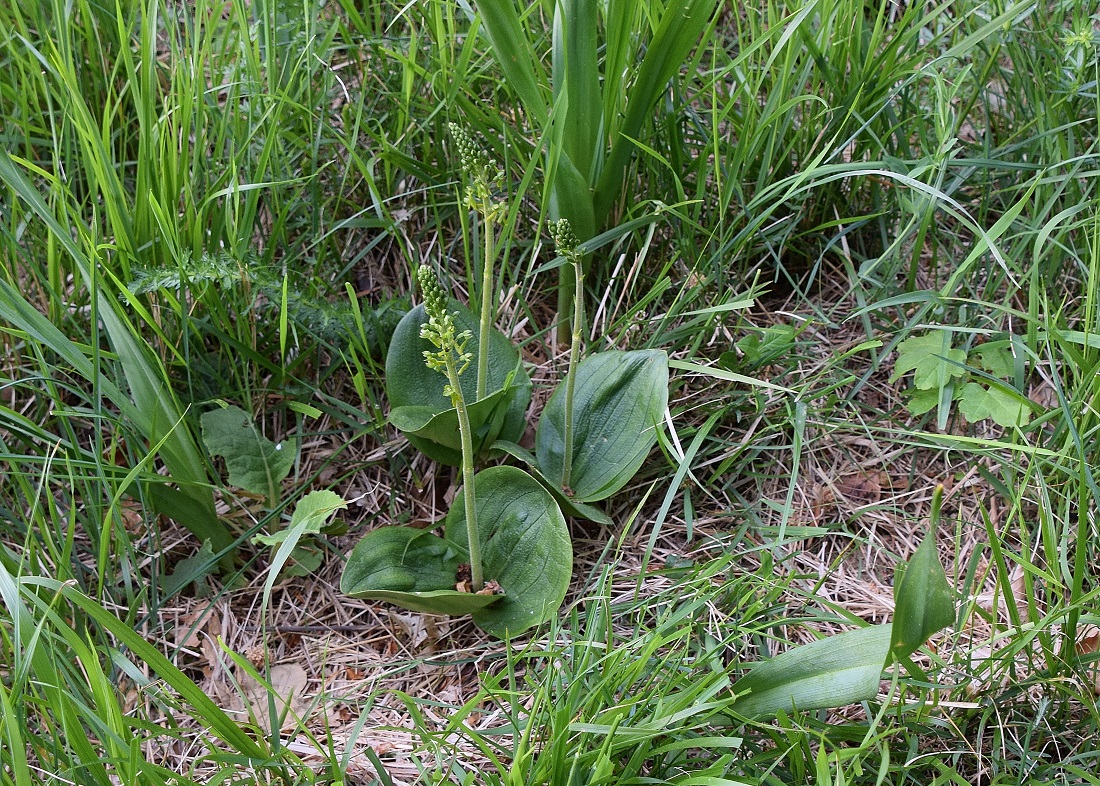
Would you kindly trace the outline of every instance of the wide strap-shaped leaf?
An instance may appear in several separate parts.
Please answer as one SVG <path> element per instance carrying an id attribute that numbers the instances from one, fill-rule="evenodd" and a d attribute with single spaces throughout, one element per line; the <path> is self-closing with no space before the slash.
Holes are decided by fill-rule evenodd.
<path id="1" fill-rule="evenodd" d="M 590 356 L 577 365 L 573 407 L 573 460 L 568 484 L 573 500 L 591 502 L 605 499 L 623 487 L 634 476 L 657 439 L 657 431 L 667 405 L 669 377 L 667 354 L 658 350 L 640 350 L 628 352 L 612 351 Z M 559 489 L 563 487 L 565 400 L 566 382 L 562 382 L 545 407 L 537 429 L 536 454 L 540 472 Z"/>
<path id="2" fill-rule="evenodd" d="M 481 16 L 482 27 L 492 47 L 507 82 L 519 97 L 527 113 L 531 115 L 537 126 L 545 125 L 548 113 L 546 97 L 540 92 L 540 87 L 545 85 L 546 78 L 539 65 L 539 59 L 524 31 L 515 0 L 477 0 L 476 7 Z"/>
<path id="3" fill-rule="evenodd" d="M 598 224 L 603 222 L 619 194 L 624 172 L 635 147 L 643 125 L 649 118 L 657 101 L 664 93 L 668 83 L 684 65 L 712 19 L 719 0 L 675 0 L 666 5 L 652 39 L 647 47 L 626 99 L 622 122 L 613 132 L 611 151 L 602 169 L 594 194 L 595 216 Z M 614 118 L 604 118 L 609 122 Z"/>
<path id="4" fill-rule="evenodd" d="M 389 526 L 371 531 L 359 541 L 349 556 L 341 578 L 341 591 L 352 597 L 389 602 L 407 609 L 424 613 L 455 615 L 466 615 L 497 601 L 500 597 L 455 591 L 456 573 L 460 564 L 467 559 L 466 554 L 447 541 L 428 531 L 409 527 Z"/>
<path id="5" fill-rule="evenodd" d="M 887 624 L 866 627 L 832 636 L 797 647 L 758 665 L 733 685 L 732 689 L 738 696 L 735 711 L 746 717 L 773 716 L 782 711 L 806 710 L 841 706 L 873 698 L 877 694 L 879 683 L 889 652 L 892 625 Z"/>
<path id="6" fill-rule="evenodd" d="M 554 499 L 545 488 L 525 472 L 515 467 L 500 466 L 482 470 L 474 479 L 479 534 L 485 579 L 497 582 L 503 591 L 501 601 L 474 613 L 474 621 L 481 628 L 498 637 L 515 636 L 551 618 L 562 605 L 572 573 L 572 554 L 571 539 L 564 519 Z M 455 503 L 446 519 L 446 541 L 457 544 L 467 541 L 464 505 Z"/>
<path id="7" fill-rule="evenodd" d="M 415 446 L 435 460 L 456 466 L 461 464 L 456 415 L 449 399 L 443 392 L 446 381 L 445 375 L 426 367 L 423 352 L 436 350 L 427 340 L 420 337 L 420 327 L 428 321 L 424 306 L 419 305 L 404 316 L 393 334 L 386 360 L 386 392 L 392 410 L 396 412 L 395 425 L 405 431 L 402 423 L 413 423 L 419 427 L 408 436 Z M 481 402 L 476 400 L 476 376 L 471 369 L 460 378 L 460 384 L 469 408 L 475 452 L 480 453 L 498 437 L 517 442 L 526 427 L 526 411 L 531 395 L 531 382 L 512 343 L 499 330 L 490 332 L 487 389 L 491 392 Z M 466 349 L 476 357 L 478 350 L 478 320 L 470 310 L 456 300 L 448 299 L 448 310 L 453 313 L 457 331 L 471 330 L 471 336 Z M 452 413 L 436 423 L 432 418 L 448 411 Z M 510 390 L 503 398 L 494 398 L 497 392 Z M 405 411 L 406 406 L 426 409 Z"/>

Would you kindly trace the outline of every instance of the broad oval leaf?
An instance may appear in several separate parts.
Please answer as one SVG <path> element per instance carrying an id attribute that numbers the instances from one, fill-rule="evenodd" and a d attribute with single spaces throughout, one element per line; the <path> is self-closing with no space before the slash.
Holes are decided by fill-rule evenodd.
<path id="1" fill-rule="evenodd" d="M 540 472 L 534 455 L 520 446 L 513 443 L 499 440 L 491 446 L 494 451 L 498 450 L 520 460 L 527 464 L 529 473 L 553 496 L 563 514 L 568 518 L 588 520 L 606 526 L 611 526 L 613 522 L 609 516 L 597 507 L 569 498 Z"/>
<path id="2" fill-rule="evenodd" d="M 454 590 L 457 568 L 466 558 L 465 552 L 429 531 L 397 526 L 387 526 L 368 532 L 355 546 L 345 566 L 340 585 L 341 592 L 352 597 L 389 602 L 410 610 L 432 614 L 465 615 L 498 601 L 500 596 L 471 594 Z"/>
<path id="3" fill-rule="evenodd" d="M 449 398 L 442 393 L 447 379 L 439 372 L 426 367 L 423 352 L 436 350 L 427 340 L 420 337 L 421 326 L 428 321 L 422 304 L 407 313 L 394 331 L 386 358 L 386 392 L 392 411 L 421 406 L 435 415 L 428 418 L 422 410 L 415 419 L 429 433 L 405 432 L 412 444 L 431 458 L 446 464 L 457 466 L 461 464 L 457 428 L 457 419 Z M 526 427 L 526 412 L 531 396 L 531 382 L 514 347 L 503 333 L 495 330 L 490 333 L 487 389 L 491 392 L 481 401 L 476 401 L 476 376 L 473 365 L 460 377 L 460 384 L 470 411 L 471 425 L 475 433 L 475 451 L 480 454 L 498 437 L 517 442 Z M 478 350 L 478 320 L 470 310 L 456 300 L 448 299 L 448 310 L 455 314 L 456 331 L 470 330 L 471 336 L 466 349 L 476 357 Z M 448 426 L 443 420 L 432 424 L 432 417 L 449 411 L 454 424 L 450 437 L 441 442 L 438 438 Z M 390 418 L 398 428 L 405 431 L 399 421 L 410 412 L 403 411 Z M 503 398 L 493 398 L 500 391 L 505 391 Z"/>
<path id="4" fill-rule="evenodd" d="M 607 498 L 626 485 L 638 470 L 657 439 L 657 433 L 668 399 L 669 372 L 667 354 L 658 350 L 610 351 L 588 357 L 577 365 L 573 407 L 573 461 L 568 485 L 573 500 L 591 502 Z M 548 402 L 540 419 L 536 437 L 536 453 L 539 471 L 558 488 L 563 488 L 565 397 L 567 382 L 563 381 Z"/>
<path id="5" fill-rule="evenodd" d="M 554 499 L 540 483 L 517 467 L 498 466 L 483 470 L 474 479 L 479 534 L 485 580 L 495 580 L 504 592 L 498 603 L 473 613 L 473 619 L 479 627 L 498 637 L 515 636 L 551 618 L 562 605 L 572 573 L 572 547 L 565 521 Z M 464 505 L 457 498 L 447 517 L 446 540 L 454 544 L 467 543 Z"/>
<path id="6" fill-rule="evenodd" d="M 413 441 L 416 446 L 432 458 L 448 465 L 461 466 L 461 444 L 457 410 L 453 407 L 437 412 L 431 406 L 414 405 L 398 407 L 391 410 L 389 421 Z M 474 433 L 473 440 L 476 451 L 480 452 L 479 446 L 490 445 L 489 438 L 502 430 L 512 402 L 521 389 L 509 383 L 506 388 L 497 390 L 481 400 L 467 406 L 467 410 Z M 423 443 L 428 443 L 427 449 L 419 447 Z"/>
<path id="7" fill-rule="evenodd" d="M 760 664 L 733 685 L 732 689 L 738 696 L 735 706 L 736 712 L 745 717 L 771 717 L 781 711 L 804 710 L 837 707 L 873 698 L 878 692 L 880 678 L 889 653 L 892 624 L 870 626 L 832 636 L 797 647 Z"/>

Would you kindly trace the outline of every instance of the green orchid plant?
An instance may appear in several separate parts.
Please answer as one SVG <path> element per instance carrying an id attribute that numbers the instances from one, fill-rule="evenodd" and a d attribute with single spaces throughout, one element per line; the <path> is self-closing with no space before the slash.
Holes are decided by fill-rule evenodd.
<path id="1" fill-rule="evenodd" d="M 478 315 L 447 295 L 430 267 L 420 266 L 416 277 L 424 299 L 396 328 L 386 360 L 386 387 L 391 406 L 390 421 L 419 449 L 433 459 L 462 468 L 462 505 L 455 505 L 444 519 L 442 534 L 409 527 L 383 527 L 366 534 L 350 553 L 340 585 L 351 596 L 387 601 L 420 612 L 472 616 L 475 623 L 495 636 L 514 636 L 550 618 L 562 605 L 572 570 L 572 551 L 565 515 L 611 523 L 595 503 L 612 496 L 631 480 L 656 442 L 668 398 L 668 357 L 660 350 L 598 352 L 581 359 L 584 310 L 573 309 L 568 371 L 543 409 L 537 425 L 534 454 L 517 444 L 526 427 L 532 384 L 513 344 L 494 327 L 496 292 L 494 273 L 496 225 L 503 219 L 504 207 L 492 194 L 501 176 L 485 154 L 461 128 L 450 126 L 468 182 L 464 201 L 481 219 L 482 254 L 480 307 Z M 583 304 L 582 249 L 567 219 L 552 223 L 551 233 L 559 254 L 575 270 L 576 303 Z M 505 454 L 525 463 L 528 471 L 512 466 L 492 466 L 476 472 L 478 464 Z M 463 374 L 472 364 L 476 374 Z"/>

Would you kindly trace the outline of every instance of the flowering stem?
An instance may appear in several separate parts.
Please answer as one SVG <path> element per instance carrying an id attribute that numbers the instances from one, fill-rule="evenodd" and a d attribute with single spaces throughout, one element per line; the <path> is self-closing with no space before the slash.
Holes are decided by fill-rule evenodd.
<path id="1" fill-rule="evenodd" d="M 446 371 L 451 389 L 458 392 L 452 399 L 457 411 L 461 444 L 463 493 L 467 528 L 468 545 L 471 573 L 471 584 L 474 592 L 480 591 L 484 585 L 476 509 L 476 502 L 474 488 L 474 458 L 472 434 L 467 408 L 459 383 L 459 375 L 453 354 L 449 353 L 446 362 Z"/>
<path id="2" fill-rule="evenodd" d="M 578 241 L 567 219 L 561 219 L 551 226 L 551 233 L 559 253 L 566 257 L 573 266 L 575 286 L 569 364 L 566 378 L 565 405 L 563 431 L 563 449 L 562 488 L 569 494 L 572 468 L 573 448 L 573 405 L 576 376 L 575 372 L 579 361 L 583 324 L 583 281 L 582 258 L 577 249 Z"/>
<path id="3" fill-rule="evenodd" d="M 483 399 L 487 394 L 488 366 L 490 331 L 495 318 L 494 309 L 494 286 L 493 267 L 495 251 L 494 223 L 491 214 L 491 205 L 482 205 L 484 245 L 482 288 L 482 299 L 480 320 L 477 370 L 477 400 Z"/>
<path id="4" fill-rule="evenodd" d="M 580 257 L 575 255 L 572 261 L 575 269 L 575 292 L 573 322 L 568 370 L 566 380 L 565 419 L 563 431 L 563 471 L 562 482 L 563 488 L 569 488 L 572 468 L 573 448 L 573 404 L 576 375 L 575 371 L 579 361 L 583 322 L 583 283 Z"/>
<path id="5" fill-rule="evenodd" d="M 436 347 L 438 351 L 424 351 L 426 366 L 445 374 L 448 382 L 443 391 L 457 411 L 461 444 L 463 485 L 472 588 L 474 592 L 480 591 L 484 585 L 474 489 L 474 457 L 472 432 L 467 408 L 459 377 L 470 363 L 471 355 L 465 349 L 471 336 L 469 330 L 456 333 L 453 316 L 446 308 L 446 295 L 431 269 L 426 265 L 421 265 L 416 274 L 424 294 L 424 304 L 429 320 L 422 326 L 420 335 Z"/>

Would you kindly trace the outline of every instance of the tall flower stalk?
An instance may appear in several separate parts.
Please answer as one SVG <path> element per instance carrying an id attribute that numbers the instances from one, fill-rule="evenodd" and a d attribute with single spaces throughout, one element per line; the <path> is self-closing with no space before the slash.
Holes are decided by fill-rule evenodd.
<path id="1" fill-rule="evenodd" d="M 482 217 L 481 231 L 483 244 L 480 321 L 476 395 L 479 401 L 487 395 L 488 365 L 488 353 L 487 349 L 490 333 L 495 320 L 495 283 L 493 274 L 496 253 L 495 238 L 495 224 L 503 219 L 507 205 L 493 197 L 494 188 L 503 179 L 503 172 L 497 168 L 485 150 L 477 145 L 469 134 L 461 127 L 451 122 L 448 127 L 458 151 L 462 169 L 469 180 L 465 192 L 464 204 Z"/>
<path id="2" fill-rule="evenodd" d="M 472 354 L 465 350 L 472 333 L 467 330 L 456 334 L 453 315 L 446 310 L 446 296 L 433 271 L 426 265 L 421 265 L 416 274 L 423 293 L 425 308 L 430 319 L 421 329 L 420 335 L 436 347 L 437 351 L 424 350 L 425 365 L 446 375 L 447 381 L 443 391 L 450 399 L 457 412 L 461 444 L 463 486 L 472 587 L 474 592 L 479 592 L 484 585 L 479 535 L 477 527 L 476 504 L 474 489 L 474 455 L 472 434 L 469 417 L 459 378 L 471 362 Z"/>
<path id="3" fill-rule="evenodd" d="M 562 487 L 568 494 L 572 469 L 573 443 L 573 409 L 574 389 L 576 376 L 575 372 L 579 359 L 584 317 L 583 300 L 583 268 L 582 255 L 578 252 L 579 241 L 572 228 L 568 219 L 562 218 L 550 225 L 550 231 L 559 255 L 565 256 L 574 268 L 575 291 L 568 372 L 566 377 L 565 408 L 563 430 L 563 456 Z"/>

